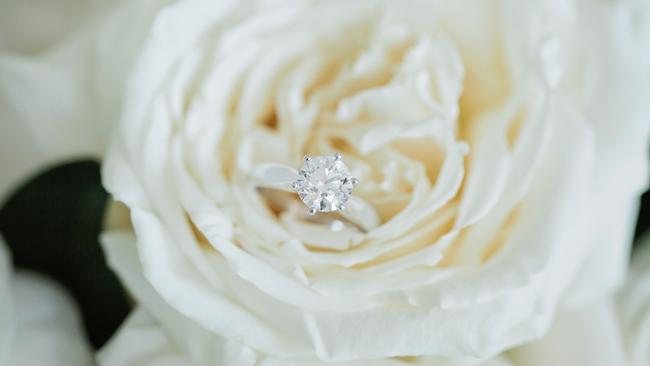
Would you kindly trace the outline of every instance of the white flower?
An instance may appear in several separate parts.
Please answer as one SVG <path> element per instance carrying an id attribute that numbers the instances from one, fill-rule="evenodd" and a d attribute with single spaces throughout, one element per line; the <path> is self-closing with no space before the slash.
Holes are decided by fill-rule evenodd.
<path id="1" fill-rule="evenodd" d="M 84 366 L 92 364 L 92 354 L 81 329 L 79 316 L 76 307 L 71 299 L 59 286 L 36 274 L 25 272 L 12 273 L 9 256 L 6 251 L 4 242 L 0 237 L 0 364 L 5 365 L 36 366 L 46 365 L 57 366 Z"/>
<path id="2" fill-rule="evenodd" d="M 105 232 L 104 245 L 113 265 L 141 306 L 125 328 L 150 325 L 157 343 L 149 349 L 169 350 L 171 358 L 198 365 L 284 364 L 327 361 L 396 363 L 402 356 L 419 363 L 468 362 L 468 357 L 489 358 L 513 346 L 541 337 L 549 328 L 557 310 L 584 305 L 615 289 L 622 282 L 638 195 L 646 183 L 649 116 L 648 55 L 647 4 L 633 11 L 628 2 L 412 1 L 219 1 L 185 0 L 156 11 L 159 2 L 129 3 L 93 28 L 39 59 L 0 57 L 0 96 L 10 108 L 2 112 L 2 152 L 23 149 L 21 162 L 4 152 L 0 193 L 42 164 L 82 154 L 101 156 L 108 131 L 122 107 L 116 98 L 125 90 L 123 113 L 104 166 L 105 186 L 128 207 L 129 222 Z M 335 233 L 326 226 L 327 214 L 308 220 L 297 197 L 256 188 L 249 174 L 257 164 L 271 162 L 297 166 L 303 154 L 328 155 L 340 150 L 360 184 L 353 193 L 377 209 L 383 225 L 366 233 L 348 224 Z M 104 361 L 110 365 L 114 353 L 106 351 Z M 141 52 L 133 69 L 132 55 Z M 127 87 L 121 84 L 131 69 Z M 154 25 L 144 33 L 155 13 Z"/>
<path id="3" fill-rule="evenodd" d="M 639 41 L 627 28 L 631 14 L 623 4 L 575 4 L 461 3 L 370 1 L 308 1 L 240 2 L 185 1 L 165 8 L 157 18 L 128 86 L 123 117 L 104 168 L 105 184 L 114 197 L 128 206 L 140 260 L 148 283 L 179 317 L 202 327 L 198 337 L 192 328 L 171 327 L 196 364 L 209 363 L 188 339 L 201 339 L 205 349 L 235 348 L 242 364 L 260 354 L 289 360 L 314 359 L 339 362 L 407 356 L 488 357 L 510 347 L 543 336 L 559 305 L 579 305 L 611 291 L 622 279 L 633 217 L 639 192 L 645 187 L 648 116 L 647 64 L 641 62 Z M 366 232 L 349 225 L 334 233 L 328 227 L 328 215 L 311 221 L 297 198 L 272 190 L 258 190 L 250 176 L 256 164 L 277 163 L 297 166 L 303 154 L 328 155 L 341 151 L 354 176 L 362 181 L 353 193 L 376 208 L 383 225 Z M 114 259 L 115 266 L 127 284 L 134 270 Z M 117 250 L 114 236 L 105 237 L 107 251 Z M 131 289 L 147 308 L 147 296 Z M 160 323 L 172 322 L 160 314 Z"/>
<path id="4" fill-rule="evenodd" d="M 109 133 L 120 114 L 120 106 L 126 74 L 130 72 L 134 56 L 139 50 L 151 19 L 163 2 L 156 0 L 114 2 L 113 6 L 99 2 L 89 2 L 81 0 L 42 0 L 3 5 L 0 14 L 0 114 L 0 203 L 4 202 L 8 194 L 32 174 L 50 165 L 76 158 L 99 158 L 103 156 Z M 46 16 L 42 21 L 26 20 L 25 13 Z"/>
<path id="5" fill-rule="evenodd" d="M 626 353 L 628 357 L 629 366 L 641 366 L 650 364 L 650 234 L 646 234 L 641 240 L 633 258 L 628 280 L 619 293 L 617 302 Z"/>

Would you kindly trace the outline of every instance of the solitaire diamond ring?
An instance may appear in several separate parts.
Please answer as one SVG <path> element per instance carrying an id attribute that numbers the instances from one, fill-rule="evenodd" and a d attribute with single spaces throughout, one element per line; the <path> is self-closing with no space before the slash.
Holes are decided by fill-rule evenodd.
<path id="1" fill-rule="evenodd" d="M 341 155 L 337 153 L 332 156 L 305 156 L 300 171 L 285 165 L 270 163 L 259 164 L 252 173 L 258 187 L 272 188 L 297 193 L 302 202 L 306 205 L 308 214 L 313 215 L 318 213 L 337 212 L 352 223 L 367 231 L 379 226 L 379 218 L 373 207 L 362 199 L 352 195 L 353 188 L 359 184 L 359 180 L 352 176 Z"/>

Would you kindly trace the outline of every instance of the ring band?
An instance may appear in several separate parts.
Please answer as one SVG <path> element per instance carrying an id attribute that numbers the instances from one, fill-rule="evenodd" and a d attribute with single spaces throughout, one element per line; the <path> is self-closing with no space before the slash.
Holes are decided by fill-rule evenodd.
<path id="1" fill-rule="evenodd" d="M 349 221 L 366 231 L 376 228 L 379 224 L 380 220 L 374 208 L 364 200 L 358 197 L 351 195 L 353 187 L 359 183 L 358 179 L 351 176 L 340 155 L 338 153 L 333 156 L 304 156 L 303 165 L 300 170 L 284 165 L 275 163 L 263 163 L 255 166 L 251 174 L 257 186 L 290 192 L 297 193 L 302 201 L 307 207 L 311 216 L 319 212 L 338 212 Z"/>

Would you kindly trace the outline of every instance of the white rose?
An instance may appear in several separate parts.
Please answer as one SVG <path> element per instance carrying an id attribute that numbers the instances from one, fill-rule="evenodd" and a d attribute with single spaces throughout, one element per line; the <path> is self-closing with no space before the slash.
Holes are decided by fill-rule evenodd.
<path id="1" fill-rule="evenodd" d="M 444 358 L 486 357 L 545 334 L 558 307 L 582 305 L 610 291 L 622 281 L 637 197 L 647 177 L 648 85 L 647 21 L 624 2 L 602 3 L 437 2 L 199 1 L 190 0 L 170 5 L 158 14 L 128 85 L 123 120 L 105 164 L 105 182 L 110 191 L 130 208 L 132 226 L 108 231 L 103 238 L 112 263 L 142 307 L 128 324 L 147 324 L 152 316 L 161 326 L 160 347 L 193 364 L 307 363 L 320 361 L 399 362 L 394 356 L 422 356 L 408 361 L 433 364 Z M 0 58 L 0 94 L 11 108 L 3 112 L 2 151 L 26 150 L 20 163 L 4 152 L 0 193 L 41 164 L 81 154 L 101 155 L 106 133 L 118 110 L 121 83 L 157 2 L 128 3 L 104 21 L 39 59 Z M 279 162 L 295 166 L 304 153 L 328 153 L 339 149 L 362 182 L 354 193 L 375 206 L 385 224 L 368 234 L 346 230 L 334 236 L 321 226 L 308 224 L 294 207 L 296 199 L 270 191 L 256 192 L 248 175 L 254 163 Z"/>
<path id="2" fill-rule="evenodd" d="M 189 326 L 176 326 L 167 312 L 153 313 L 196 364 L 211 364 L 223 349 L 242 357 L 226 364 L 251 364 L 262 359 L 351 361 L 405 356 L 490 357 L 509 347 L 543 336 L 559 306 L 578 306 L 609 292 L 622 281 L 638 194 L 646 184 L 649 90 L 640 41 L 628 28 L 631 16 L 625 4 L 427 2 L 333 1 L 226 2 L 186 1 L 165 8 L 157 18 L 126 92 L 124 115 L 103 169 L 106 187 L 129 208 L 135 235 L 107 233 L 105 245 L 125 283 L 137 275 L 135 253 L 115 253 L 134 245 L 151 292 L 130 288 L 145 308 L 156 308 L 155 293 Z M 383 225 L 366 232 L 347 227 L 336 233 L 327 229 L 322 215 L 310 222 L 297 198 L 271 190 L 258 190 L 250 176 L 256 165 L 270 162 L 297 166 L 303 154 L 321 155 L 340 151 L 361 183 L 354 193 L 377 209 Z"/>
<path id="3" fill-rule="evenodd" d="M 0 237 L 0 364 L 5 365 L 36 366 L 46 365 L 57 366 L 86 366 L 92 364 L 92 353 L 82 331 L 78 311 L 69 296 L 59 286 L 40 276 L 29 272 L 12 273 L 10 259 L 3 241 Z"/>

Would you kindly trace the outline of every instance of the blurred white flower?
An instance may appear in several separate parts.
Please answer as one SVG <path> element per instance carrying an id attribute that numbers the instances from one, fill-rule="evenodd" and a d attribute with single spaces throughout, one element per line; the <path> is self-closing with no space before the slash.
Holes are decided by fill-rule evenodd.
<path id="1" fill-rule="evenodd" d="M 42 276 L 27 272 L 12 273 L 10 262 L 4 243 L 0 239 L 0 365 L 35 366 L 88 366 L 93 364 L 92 352 L 82 331 L 78 312 L 74 303 L 62 288 Z"/>
<path id="2" fill-rule="evenodd" d="M 650 232 L 640 241 L 633 257 L 628 279 L 618 295 L 618 308 L 625 349 L 630 366 L 645 366 L 650 364 Z"/>
<path id="3" fill-rule="evenodd" d="M 48 166 L 76 158 L 102 158 L 110 131 L 121 113 L 120 108 L 126 75 L 131 71 L 133 59 L 140 48 L 155 11 L 166 2 L 156 0 L 128 1 L 41 0 L 36 1 L 10 0 L 0 5 L 0 144 L 0 205 L 13 189 L 34 173 Z M 34 19 L 26 19 L 24 13 L 36 14 Z M 40 22 L 35 20 L 42 16 L 52 20 Z"/>

